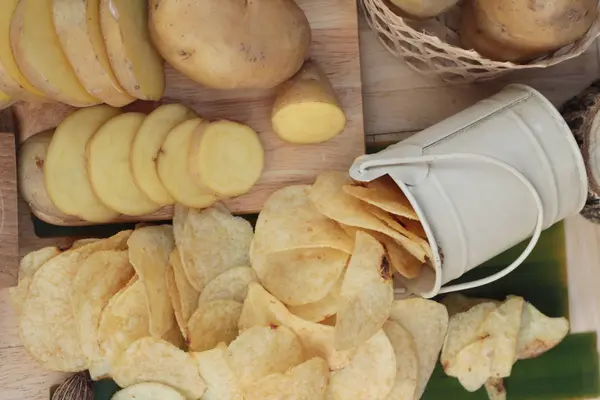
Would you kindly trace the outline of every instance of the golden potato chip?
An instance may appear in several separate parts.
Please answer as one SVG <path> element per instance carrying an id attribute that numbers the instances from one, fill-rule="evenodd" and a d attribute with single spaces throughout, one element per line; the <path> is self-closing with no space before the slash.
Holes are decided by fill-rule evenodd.
<path id="1" fill-rule="evenodd" d="M 427 240 L 427 234 L 421 222 L 417 220 L 414 220 L 402 217 L 397 216 L 393 218 L 403 225 L 407 230 L 420 237 Z"/>
<path id="2" fill-rule="evenodd" d="M 388 321 L 384 324 L 383 329 L 391 344 L 394 350 L 396 361 L 396 375 L 393 387 L 388 397 L 390 399 L 414 399 L 418 380 L 418 369 L 417 349 L 414 341 L 411 335 L 400 325 L 392 321 Z"/>
<path id="3" fill-rule="evenodd" d="M 256 272 L 261 283 L 276 297 L 288 305 L 302 305 L 316 302 L 322 299 L 332 290 L 348 263 L 349 255 L 341 251 L 329 248 L 314 248 L 312 249 L 298 249 L 258 255 L 253 253 L 252 265 Z"/>
<path id="4" fill-rule="evenodd" d="M 233 300 L 242 303 L 246 297 L 248 289 L 248 285 L 252 282 L 257 282 L 257 277 L 255 271 L 251 268 L 246 266 L 242 266 L 226 271 L 208 283 L 202 292 L 198 300 L 198 304 L 206 303 L 215 300 Z"/>
<path id="5" fill-rule="evenodd" d="M 489 400 L 506 400 L 507 395 L 506 388 L 504 384 L 504 380 L 501 378 L 491 378 L 487 380 L 484 386 L 486 390 Z"/>
<path id="6" fill-rule="evenodd" d="M 474 392 L 480 389 L 491 376 L 491 371 L 493 362 L 495 346 L 495 341 L 490 337 L 478 337 L 477 339 L 458 352 L 453 363 L 447 373 L 450 376 L 456 377 L 464 388 L 470 392 Z"/>
<path id="7" fill-rule="evenodd" d="M 165 273 L 165 282 L 168 294 L 170 298 L 174 313 L 177 326 L 186 341 L 188 337 L 187 331 L 187 327 L 188 319 L 184 319 L 182 313 L 182 306 L 180 297 L 177 286 L 175 280 L 173 265 L 170 262 L 167 266 Z"/>
<path id="8" fill-rule="evenodd" d="M 288 306 L 289 311 L 293 314 L 307 321 L 320 322 L 328 318 L 333 316 L 337 313 L 343 279 L 343 274 L 342 276 L 330 292 L 322 299 L 316 302 L 298 306 Z"/>
<path id="9" fill-rule="evenodd" d="M 193 399 L 201 398 L 206 389 L 206 385 L 199 373 L 196 361 L 193 356 L 179 349 L 166 341 L 149 337 L 145 337 L 131 344 L 116 363 L 112 371 L 112 377 L 119 386 L 125 388 L 143 382 L 157 382 L 171 387 L 179 391 L 187 397 Z"/>
<path id="10" fill-rule="evenodd" d="M 246 391 L 246 395 L 245 400 L 277 400 L 281 399 L 296 400 L 325 400 L 327 386 L 329 378 L 329 371 L 327 362 L 321 358 L 315 357 L 295 367 L 284 373 L 274 374 L 261 379 L 250 386 Z"/>
<path id="11" fill-rule="evenodd" d="M 553 348 L 561 342 L 569 332 L 569 321 L 565 318 L 550 318 L 541 313 L 530 303 L 526 303 L 523 309 L 522 321 L 517 343 L 517 359 L 523 359 L 534 358 Z"/>
<path id="12" fill-rule="evenodd" d="M 232 342 L 238 335 L 238 323 L 242 309 L 242 304 L 232 300 L 215 300 L 200 305 L 188 322 L 188 340 L 190 351 L 203 351 L 211 349 L 221 342 L 228 344 Z"/>
<path id="13" fill-rule="evenodd" d="M 364 202 L 344 192 L 343 187 L 352 183 L 347 173 L 336 171 L 328 171 L 319 176 L 309 192 L 309 197 L 312 202 L 320 213 L 338 223 L 368 230 L 379 232 L 388 236 L 396 240 L 413 255 L 422 262 L 424 262 L 427 254 L 421 246 L 393 229 L 371 213 Z"/>
<path id="14" fill-rule="evenodd" d="M 354 251 L 349 263 L 342 285 L 335 329 L 335 348 L 344 350 L 353 348 L 361 344 L 378 332 L 389 317 L 394 294 L 393 284 L 388 262 L 382 245 L 375 239 L 366 233 L 357 232 Z"/>
<path id="15" fill-rule="evenodd" d="M 241 387 L 245 387 L 271 374 L 284 372 L 293 367 L 300 364 L 305 360 L 302 346 L 297 336 L 288 328 L 284 326 L 272 326 L 268 327 L 256 326 L 243 331 L 229 346 L 229 362 L 240 382 Z"/>
<path id="16" fill-rule="evenodd" d="M 85 239 L 80 239 L 73 242 L 71 246 L 71 249 L 76 249 L 85 245 L 99 241 L 101 239 L 89 238 L 83 238 Z"/>
<path id="17" fill-rule="evenodd" d="M 187 331 L 188 321 L 196 310 L 198 305 L 198 301 L 200 293 L 191 285 L 189 281 L 182 265 L 178 250 L 176 248 L 171 254 L 169 262 L 172 268 L 173 277 L 179 303 L 179 318 L 177 315 L 177 308 L 174 306 L 177 321 L 183 334 L 187 339 Z M 169 294 L 174 294 L 174 289 L 172 288 Z"/>
<path id="18" fill-rule="evenodd" d="M 460 293 L 450 293 L 443 298 L 442 302 L 446 307 L 449 315 L 452 316 L 456 314 L 465 312 L 475 306 L 479 304 L 490 302 L 499 306 L 500 302 L 494 300 L 481 298 L 468 297 Z"/>
<path id="19" fill-rule="evenodd" d="M 169 386 L 154 382 L 142 382 L 121 390 L 114 394 L 111 400 L 185 400 L 185 397 L 176 390 Z"/>
<path id="20" fill-rule="evenodd" d="M 149 226 L 135 230 L 128 241 L 130 261 L 145 288 L 150 320 L 150 334 L 157 338 L 163 337 L 175 323 L 174 313 L 170 297 L 166 286 L 165 273 L 169 258 L 174 249 L 174 241 L 172 227 L 168 225 L 161 226 Z"/>
<path id="21" fill-rule="evenodd" d="M 434 369 L 448 329 L 448 324 L 449 320 L 447 310 L 443 305 L 431 300 L 419 298 L 410 298 L 412 299 L 398 300 L 393 302 L 390 314 L 390 320 L 398 324 L 402 327 L 412 336 L 417 350 L 418 370 L 418 382 L 415 395 L 415 399 L 419 399 L 422 395 Z"/>
<path id="22" fill-rule="evenodd" d="M 9 293 L 12 306 L 17 311 L 17 315 L 21 313 L 21 309 L 27 295 L 31 281 L 34 275 L 41 266 L 49 260 L 55 257 L 61 253 L 60 249 L 56 247 L 48 247 L 32 252 L 24 256 L 19 263 L 18 280 L 17 286 L 9 288 Z"/>
<path id="23" fill-rule="evenodd" d="M 257 221 L 254 247 L 254 251 L 258 254 L 262 254 L 295 249 L 330 248 L 339 250 L 351 255 L 354 241 L 334 222 L 320 213 L 311 202 L 308 197 L 310 186 L 289 186 L 274 193 L 265 203 Z"/>
<path id="24" fill-rule="evenodd" d="M 198 353 L 193 353 L 197 361 L 200 374 L 206 383 L 207 389 L 202 398 L 206 400 L 244 400 L 244 395 L 237 377 L 231 368 L 228 361 L 228 350 L 225 344 L 221 343 L 213 349 Z"/>
<path id="25" fill-rule="evenodd" d="M 110 238 L 86 245 L 77 249 L 67 251 L 50 259 L 39 268 L 31 281 L 25 302 L 23 304 L 21 317 L 19 321 L 19 332 L 24 346 L 31 355 L 35 359 L 45 368 L 56 371 L 71 372 L 82 370 L 86 368 L 86 364 L 81 347 L 76 322 L 70 302 L 71 285 L 80 266 L 94 252 L 106 250 L 124 250 L 131 231 L 124 231 Z"/>
<path id="26" fill-rule="evenodd" d="M 187 350 L 186 338 L 184 338 L 179 326 L 175 324 L 163 335 L 162 339 L 166 341 L 183 350 Z"/>
<path id="27" fill-rule="evenodd" d="M 349 364 L 342 369 L 331 373 L 327 399 L 332 400 L 385 400 L 392 389 L 396 375 L 396 361 L 393 347 L 384 332 L 380 330 L 368 340 L 358 347 L 352 357 Z"/>
<path id="28" fill-rule="evenodd" d="M 332 316 L 319 322 L 321 324 L 334 327 L 336 323 L 337 317 L 336 319 L 336 315 L 334 315 Z"/>
<path id="29" fill-rule="evenodd" d="M 199 292 L 203 290 L 206 284 L 227 270 L 242 265 L 249 265 L 249 249 L 254 235 L 250 223 L 239 217 L 235 217 L 217 208 L 213 207 L 200 211 L 186 208 L 177 204 L 175 208 L 174 223 L 175 238 L 184 270 L 192 286 Z"/>

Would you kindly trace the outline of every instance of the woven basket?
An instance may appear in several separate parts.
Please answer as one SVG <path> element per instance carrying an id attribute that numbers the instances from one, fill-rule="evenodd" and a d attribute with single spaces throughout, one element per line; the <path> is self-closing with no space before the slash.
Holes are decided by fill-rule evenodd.
<path id="1" fill-rule="evenodd" d="M 527 64 L 519 64 L 489 60 L 473 50 L 467 50 L 459 47 L 460 39 L 458 32 L 460 17 L 460 6 L 455 7 L 438 18 L 421 21 L 407 20 L 394 13 L 386 4 L 385 0 L 360 0 L 368 23 L 384 46 L 395 56 L 404 58 L 410 67 L 416 71 L 426 75 L 437 75 L 447 82 L 471 82 L 496 78 L 512 70 L 543 68 L 554 65 L 577 56 L 586 51 L 600 34 L 600 16 L 594 23 L 585 36 L 553 53 Z"/>

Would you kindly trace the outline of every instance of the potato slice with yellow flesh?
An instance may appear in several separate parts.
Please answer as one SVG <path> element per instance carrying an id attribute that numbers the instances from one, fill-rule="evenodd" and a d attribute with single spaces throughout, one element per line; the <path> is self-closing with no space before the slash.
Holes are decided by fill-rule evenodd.
<path id="1" fill-rule="evenodd" d="M 14 99 L 7 94 L 1 91 L 0 92 L 0 110 L 2 110 L 9 107 L 10 106 L 15 102 L 15 99 Z"/>
<path id="2" fill-rule="evenodd" d="M 211 123 L 205 122 L 199 125 L 194 134 L 189 162 L 192 173 L 199 185 L 221 197 L 235 197 L 247 193 L 260 178 L 264 165 L 264 150 L 257 133 L 248 126 L 235 122 L 222 120 Z"/>
<path id="3" fill-rule="evenodd" d="M 109 207 L 125 215 L 138 216 L 152 213 L 159 209 L 159 205 L 151 201 L 136 185 L 131 172 L 129 158 L 134 138 L 145 117 L 142 113 L 125 113 L 108 121 L 97 130 L 88 143 L 87 148 L 87 168 L 90 181 L 94 191 L 103 203 Z"/>
<path id="4" fill-rule="evenodd" d="M 338 101 L 333 88 L 327 77 L 315 63 L 307 62 L 296 76 L 282 86 L 277 96 L 272 113 L 272 123 L 274 131 L 284 140 L 291 143 L 302 144 L 320 143 L 329 140 L 342 132 L 346 125 L 346 117 Z"/>
<path id="5" fill-rule="evenodd" d="M 218 200 L 217 196 L 198 186 L 193 178 L 189 168 L 189 154 L 193 133 L 203 120 L 199 118 L 194 118 L 181 123 L 172 129 L 168 134 L 160 149 L 156 166 L 158 175 L 162 183 L 171 196 L 179 203 L 192 208 L 204 208 L 209 207 Z"/>
<path id="6" fill-rule="evenodd" d="M 98 99 L 89 94 L 78 79 L 72 67 L 64 53 L 53 23 L 52 12 L 52 0 L 21 0 L 17 6 L 11 24 L 10 37 L 13 53 L 18 66 L 25 77 L 46 96 L 58 101 L 77 107 L 84 107 L 100 103 Z"/>
<path id="7" fill-rule="evenodd" d="M 115 107 L 121 107 L 130 103 L 135 100 L 132 96 L 128 95 L 118 82 L 116 77 L 112 70 L 102 35 L 100 24 L 99 6 L 100 0 L 87 0 L 74 2 L 70 0 L 52 0 L 53 21 L 56 31 L 64 52 L 80 81 L 89 93 L 103 102 Z"/>
<path id="8" fill-rule="evenodd" d="M 174 127 L 187 120 L 198 117 L 196 113 L 185 106 L 180 104 L 162 105 L 146 117 L 134 139 L 131 152 L 131 167 L 134 179 L 139 188 L 154 202 L 162 206 L 174 204 L 175 200 L 166 189 L 159 178 L 156 165 L 160 150 L 168 134 Z"/>
<path id="9" fill-rule="evenodd" d="M 142 382 L 118 391 L 111 399 L 112 400 L 185 400 L 185 397 L 176 390 L 169 386 L 154 382 Z"/>
<path id="10" fill-rule="evenodd" d="M 86 146 L 88 141 L 103 124 L 112 118 L 120 114 L 120 110 L 102 105 L 77 111 L 65 119 L 55 131 L 47 153 L 44 168 L 44 173 L 46 188 L 51 201 L 63 213 L 76 216 L 84 220 L 92 222 L 108 222 L 117 218 L 119 213 L 105 205 L 93 190 L 87 173 L 86 158 Z"/>
<path id="11" fill-rule="evenodd" d="M 204 395 L 203 399 L 224 400 L 244 400 L 244 394 L 240 386 L 238 378 L 233 371 L 229 363 L 228 356 L 228 347 L 223 343 L 221 343 L 213 349 L 207 351 L 196 353 L 192 353 L 195 357 L 197 361 L 200 374 L 207 384 L 207 389 Z"/>
<path id="12" fill-rule="evenodd" d="M 100 18 L 102 30 L 111 66 L 121 85 L 130 95 L 142 100 L 160 100 L 165 90 L 164 62 L 155 49 L 149 37 L 148 22 L 148 0 L 100 0 Z"/>

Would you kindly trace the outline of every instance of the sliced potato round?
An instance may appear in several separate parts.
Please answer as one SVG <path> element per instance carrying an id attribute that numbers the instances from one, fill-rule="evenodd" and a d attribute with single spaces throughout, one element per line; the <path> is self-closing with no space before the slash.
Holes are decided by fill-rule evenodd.
<path id="1" fill-rule="evenodd" d="M 199 305 L 216 300 L 233 300 L 241 303 L 245 300 L 248 290 L 248 285 L 252 282 L 256 282 L 257 278 L 256 274 L 252 268 L 243 266 L 231 269 L 223 273 L 208 283 L 202 292 L 198 300 Z"/>
<path id="2" fill-rule="evenodd" d="M 169 386 L 153 382 L 142 382 L 121 390 L 114 394 L 111 400 L 185 400 L 184 396 L 176 390 Z"/>
<path id="3" fill-rule="evenodd" d="M 196 208 L 204 208 L 209 207 L 219 199 L 215 195 L 197 185 L 191 174 L 189 167 L 189 151 L 192 141 L 192 137 L 196 129 L 201 123 L 203 119 L 195 118 L 183 122 L 176 126 L 169 132 L 160 149 L 156 166 L 158 175 L 163 185 L 169 193 L 177 202 L 189 207 Z"/>
<path id="4" fill-rule="evenodd" d="M 229 364 L 227 346 L 223 343 L 221 343 L 213 349 L 198 353 L 192 353 L 195 357 L 197 361 L 200 374 L 207 384 L 207 389 L 203 398 L 216 400 L 220 399 L 225 400 L 244 400 L 244 394 L 241 388 L 237 377 Z"/>
<path id="5" fill-rule="evenodd" d="M 98 129 L 89 141 L 87 147 L 87 166 L 88 174 L 93 190 L 105 205 L 125 215 L 138 216 L 149 214 L 158 210 L 160 206 L 149 199 L 136 185 L 131 171 L 129 158 L 134 138 L 145 117 L 142 113 L 126 113 L 118 116 L 108 121 Z"/>
<path id="6" fill-rule="evenodd" d="M 107 106 L 102 105 L 94 107 L 78 110 L 65 119 L 56 130 L 48 149 L 44 166 L 45 185 L 49 196 L 53 204 L 65 214 L 73 215 L 90 222 L 108 222 L 117 218 L 119 213 L 102 202 L 94 191 L 87 173 L 86 158 L 86 146 L 88 141 L 103 124 L 112 118 L 120 114 L 120 110 Z"/>
<path id="7" fill-rule="evenodd" d="M 230 121 L 221 120 L 212 123 L 204 122 L 198 126 L 193 137 L 189 162 L 192 173 L 198 184 L 221 197 L 235 197 L 247 193 L 259 179 L 264 167 L 264 150 L 256 132 L 246 125 Z"/>
<path id="8" fill-rule="evenodd" d="M 188 322 L 188 337 L 189 347 L 191 351 L 205 351 L 214 348 L 217 344 L 222 343 L 229 344 L 238 336 L 238 322 L 241 314 L 242 304 L 232 300 L 215 300 L 200 305 Z"/>
<path id="9" fill-rule="evenodd" d="M 187 120 L 198 117 L 196 113 L 185 106 L 180 104 L 168 104 L 158 108 L 147 116 L 138 131 L 134 139 L 131 152 L 131 167 L 134 179 L 138 187 L 153 201 L 162 206 L 174 204 L 175 200 L 166 189 L 159 178 L 156 164 L 161 147 L 170 131 L 176 126 Z"/>

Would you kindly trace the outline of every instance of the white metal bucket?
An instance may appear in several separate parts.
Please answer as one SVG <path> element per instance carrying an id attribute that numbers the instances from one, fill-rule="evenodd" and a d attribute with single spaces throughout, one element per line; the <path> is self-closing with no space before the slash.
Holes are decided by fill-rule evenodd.
<path id="1" fill-rule="evenodd" d="M 508 274 L 524 261 L 533 249 L 542 230 L 567 217 L 578 213 L 584 206 L 587 194 L 587 180 L 583 158 L 567 124 L 550 102 L 537 91 L 525 85 L 509 85 L 503 91 L 444 121 L 376 154 L 359 157 L 349 171 L 354 180 L 368 182 L 386 174 L 390 175 L 407 196 L 420 218 L 433 251 L 433 269 L 426 268 L 418 279 L 401 281 L 411 293 L 429 298 L 436 295 L 483 285 L 494 281 Z M 502 271 L 486 278 L 458 285 L 444 285 L 529 237 L 531 241 L 521 256 Z"/>

